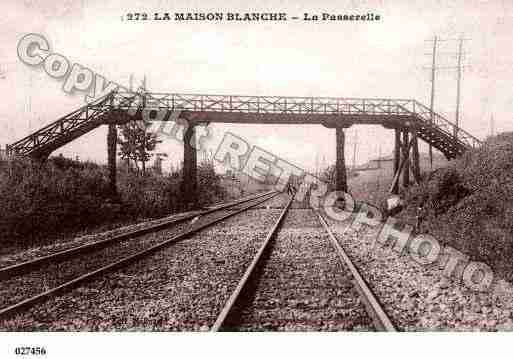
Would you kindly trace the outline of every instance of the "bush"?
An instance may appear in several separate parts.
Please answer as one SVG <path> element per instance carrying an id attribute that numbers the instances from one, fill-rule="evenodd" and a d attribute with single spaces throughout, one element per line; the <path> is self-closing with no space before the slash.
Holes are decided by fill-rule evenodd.
<path id="1" fill-rule="evenodd" d="M 206 161 L 199 164 L 198 169 L 198 186 L 199 196 L 198 201 L 201 206 L 207 205 L 214 202 L 220 201 L 226 197 L 227 195 L 226 189 L 221 186 L 221 180 L 220 176 L 215 173 L 214 166 L 212 162 Z"/>
<path id="2" fill-rule="evenodd" d="M 513 182 L 513 133 L 505 133 L 487 140 L 481 148 L 467 152 L 463 157 L 453 162 L 447 167 L 433 172 L 429 178 L 419 186 L 412 187 L 407 193 L 408 209 L 403 215 L 404 219 L 413 216 L 417 207 L 423 205 L 426 211 L 422 230 L 431 233 L 440 240 L 472 256 L 473 260 L 484 261 L 508 279 L 513 279 L 513 264 L 510 259 L 513 255 Z"/>
<path id="3" fill-rule="evenodd" d="M 108 185 L 104 171 L 98 167 L 87 166 L 82 168 L 70 166 L 63 167 L 51 161 L 42 165 L 26 160 L 2 162 L 0 176 L 0 199 L 3 208 L 0 218 L 0 239 L 3 243 L 23 240 L 32 241 L 35 237 L 39 237 L 60 231 L 65 232 L 85 225 L 96 224 L 109 218 L 109 212 L 105 213 L 104 201 L 108 192 Z"/>
<path id="4" fill-rule="evenodd" d="M 150 174 L 145 175 L 129 174 L 119 171 L 118 176 L 118 201 L 113 200 L 109 191 L 108 174 L 107 168 L 93 163 L 75 161 L 62 157 L 54 157 L 42 164 L 22 159 L 0 162 L 0 201 L 2 208 L 0 215 L 0 243 L 7 245 L 24 246 L 48 241 L 50 237 L 54 237 L 95 227 L 100 225 L 145 218 L 153 218 L 168 215 L 182 208 L 180 190 L 181 174 L 164 175 Z M 224 199 L 224 191 L 211 163 L 203 163 L 198 167 L 199 181 L 199 199 L 201 206 Z"/>

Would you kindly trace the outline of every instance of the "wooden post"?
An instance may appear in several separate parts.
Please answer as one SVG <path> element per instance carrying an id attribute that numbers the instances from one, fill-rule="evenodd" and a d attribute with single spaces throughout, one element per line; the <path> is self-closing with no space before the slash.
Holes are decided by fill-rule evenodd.
<path id="1" fill-rule="evenodd" d="M 4 157 L 0 155 L 0 160 L 5 160 L 5 161 L 9 160 L 11 156 L 10 153 L 10 149 L 8 144 L 6 144 L 5 147 L 5 158 L 2 158 Z M 1 148 L 0 151 L 1 153 Z"/>
<path id="2" fill-rule="evenodd" d="M 112 123 L 108 125 L 107 143 L 108 159 L 109 181 L 109 192 L 114 198 L 117 194 L 117 176 L 116 163 L 117 141 L 117 128 L 116 124 Z"/>
<path id="3" fill-rule="evenodd" d="M 399 128 L 394 128 L 395 136 L 394 157 L 393 167 L 394 165 L 393 171 L 394 175 L 394 179 L 397 174 L 399 170 L 401 159 L 401 133 Z M 396 182 L 394 187 L 391 190 L 392 193 L 397 194 L 398 192 L 398 183 Z"/>
<path id="4" fill-rule="evenodd" d="M 348 188 L 347 187 L 347 179 L 346 170 L 344 148 L 345 150 L 345 136 L 343 127 L 336 127 L 336 190 L 339 191 L 347 192 Z"/>
<path id="5" fill-rule="evenodd" d="M 400 163 L 398 170 L 394 177 L 391 185 L 389 191 L 389 193 L 394 193 L 394 190 L 398 185 L 400 175 L 403 170 L 405 165 L 408 160 L 410 147 L 411 147 L 413 142 L 410 142 L 410 143 L 406 145 L 405 156 L 402 157 Z"/>
<path id="6" fill-rule="evenodd" d="M 405 161 L 403 173 L 403 187 L 405 188 L 409 186 L 410 176 L 409 177 L 410 172 L 409 165 L 409 133 L 407 128 L 406 128 L 404 129 L 403 130 L 403 151 L 402 156 Z"/>
<path id="7" fill-rule="evenodd" d="M 184 134 L 184 160 L 183 167 L 182 190 L 185 205 L 187 209 L 196 208 L 198 203 L 197 202 L 197 153 L 195 148 L 191 146 L 191 143 L 195 143 L 195 131 L 193 125 L 189 124 Z"/>
<path id="8" fill-rule="evenodd" d="M 413 165 L 412 172 L 414 176 L 416 183 L 419 184 L 421 180 L 420 165 L 419 153 L 418 142 L 418 138 L 417 129 L 413 127 L 412 132 L 412 159 Z"/>

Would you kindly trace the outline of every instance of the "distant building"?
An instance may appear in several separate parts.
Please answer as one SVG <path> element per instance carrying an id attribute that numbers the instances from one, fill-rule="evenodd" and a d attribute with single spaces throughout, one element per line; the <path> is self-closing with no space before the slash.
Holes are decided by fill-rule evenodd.
<path id="1" fill-rule="evenodd" d="M 394 167 L 394 155 L 388 155 L 375 158 L 370 160 L 366 163 L 356 167 L 354 171 L 359 173 L 361 176 L 365 172 L 370 172 L 368 176 L 372 176 L 372 172 L 379 171 L 382 173 L 392 174 Z M 433 153 L 433 169 L 438 168 L 447 164 L 447 161 L 442 154 Z M 430 163 L 428 155 L 420 152 L 419 157 L 421 171 L 425 171 L 430 169 Z"/>
<path id="2" fill-rule="evenodd" d="M 379 157 L 370 161 L 369 162 L 371 168 L 381 168 L 386 167 L 384 168 L 392 167 L 394 159 L 392 155 L 388 156 L 385 156 Z"/>
<path id="3" fill-rule="evenodd" d="M 353 170 L 357 171 L 364 171 L 373 170 L 386 169 L 390 169 L 393 167 L 393 163 L 394 159 L 392 155 L 388 156 L 385 156 L 379 157 L 375 159 L 370 160 L 366 163 L 362 165 L 358 166 Z"/>

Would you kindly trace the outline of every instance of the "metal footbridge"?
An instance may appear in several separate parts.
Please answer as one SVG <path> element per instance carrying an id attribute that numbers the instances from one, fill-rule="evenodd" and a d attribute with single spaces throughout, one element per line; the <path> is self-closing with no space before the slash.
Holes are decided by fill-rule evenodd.
<path id="1" fill-rule="evenodd" d="M 169 114 L 179 110 L 181 116 L 193 122 L 255 123 L 262 124 L 322 124 L 331 127 L 346 127 L 359 124 L 379 124 L 389 128 L 415 129 L 419 138 L 440 151 L 449 159 L 455 158 L 467 150 L 480 146 L 481 141 L 442 116 L 415 100 L 407 99 L 316 97 L 252 96 L 135 92 L 126 91 L 114 91 L 62 117 L 50 124 L 7 146 L 8 155 L 34 157 L 42 160 L 60 147 L 104 124 L 121 124 L 137 118 L 144 110 L 154 112 L 150 117 L 165 121 L 171 118 Z"/>

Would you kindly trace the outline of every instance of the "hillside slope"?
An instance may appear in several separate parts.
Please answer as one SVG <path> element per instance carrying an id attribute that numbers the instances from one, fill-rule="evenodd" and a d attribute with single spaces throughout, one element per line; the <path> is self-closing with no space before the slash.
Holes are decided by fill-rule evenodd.
<path id="1" fill-rule="evenodd" d="M 513 133 L 504 133 L 487 140 L 481 148 L 467 153 L 460 159 L 453 161 L 446 167 L 436 170 L 421 185 L 410 188 L 406 194 L 408 206 L 401 215 L 405 220 L 413 217 L 419 205 L 424 205 L 424 215 L 420 231 L 432 234 L 441 241 L 471 256 L 473 260 L 483 261 L 492 267 L 496 274 L 508 280 L 513 279 L 513 211 Z"/>

